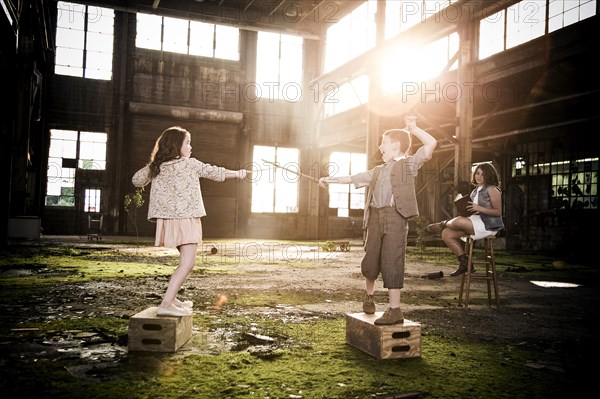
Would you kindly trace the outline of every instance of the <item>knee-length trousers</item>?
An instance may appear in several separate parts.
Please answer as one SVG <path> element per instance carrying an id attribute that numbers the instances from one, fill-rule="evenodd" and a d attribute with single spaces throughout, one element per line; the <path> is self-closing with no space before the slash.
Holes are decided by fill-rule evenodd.
<path id="1" fill-rule="evenodd" d="M 376 208 L 371 207 L 367 230 L 365 246 L 365 255 L 361 263 L 361 273 L 370 280 L 376 280 L 381 272 L 384 288 L 403 288 L 404 282 L 405 260 L 408 231 L 408 220 L 399 214 L 394 207 Z"/>

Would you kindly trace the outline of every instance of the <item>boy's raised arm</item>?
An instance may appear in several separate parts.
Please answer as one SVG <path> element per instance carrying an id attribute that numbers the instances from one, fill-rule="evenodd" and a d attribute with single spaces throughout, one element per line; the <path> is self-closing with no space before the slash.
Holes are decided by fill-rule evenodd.
<path id="1" fill-rule="evenodd" d="M 405 116 L 406 129 L 415 136 L 423 143 L 424 151 L 426 155 L 425 159 L 427 160 L 431 159 L 433 152 L 437 145 L 437 140 L 427 132 L 420 128 L 416 124 L 416 116 Z"/>

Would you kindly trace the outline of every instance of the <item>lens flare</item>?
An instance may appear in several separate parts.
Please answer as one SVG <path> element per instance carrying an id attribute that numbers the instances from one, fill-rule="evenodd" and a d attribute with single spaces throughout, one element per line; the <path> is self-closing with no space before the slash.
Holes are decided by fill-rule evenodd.
<path id="1" fill-rule="evenodd" d="M 214 310 L 218 312 L 220 311 L 222 307 L 228 300 L 227 296 L 223 294 L 219 294 L 219 295 L 216 300 L 214 306 Z"/>

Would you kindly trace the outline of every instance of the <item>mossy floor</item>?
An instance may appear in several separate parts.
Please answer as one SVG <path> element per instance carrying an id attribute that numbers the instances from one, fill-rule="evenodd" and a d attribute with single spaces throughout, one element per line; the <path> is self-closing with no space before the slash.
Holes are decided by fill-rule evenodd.
<path id="1" fill-rule="evenodd" d="M 501 309 L 488 308 L 485 290 L 474 291 L 470 309 L 456 307 L 456 279 L 429 280 L 421 277 L 428 272 L 453 270 L 453 259 L 444 248 L 409 248 L 406 285 L 402 295 L 406 318 L 422 323 L 421 357 L 398 359 L 378 359 L 346 344 L 345 313 L 359 311 L 362 281 L 358 270 L 362 253 L 357 245 L 334 256 L 318 252 L 320 242 L 278 243 L 284 250 L 258 256 L 256 249 L 266 245 L 215 240 L 219 252 L 213 255 L 208 247 L 199 252 L 197 265 L 180 295 L 195 302 L 192 338 L 175 353 L 127 352 L 128 317 L 147 307 L 156 305 L 177 262 L 177 252 L 157 250 L 145 242 L 128 242 L 107 237 L 100 243 L 49 241 L 11 247 L 0 260 L 0 390 L 5 398 L 421 398 L 580 398 L 593 384 L 592 369 L 587 364 L 597 359 L 594 328 L 600 294 L 596 280 L 598 272 L 592 267 L 537 254 L 527 255 L 496 251 L 501 274 Z M 580 288 L 549 291 L 530 282 L 539 280 L 569 282 Z M 384 310 L 387 293 L 380 285 L 376 294 L 377 310 Z"/>

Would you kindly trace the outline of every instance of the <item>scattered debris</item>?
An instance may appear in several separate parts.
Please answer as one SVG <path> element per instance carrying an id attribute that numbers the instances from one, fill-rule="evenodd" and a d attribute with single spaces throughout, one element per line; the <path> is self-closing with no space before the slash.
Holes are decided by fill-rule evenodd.
<path id="1" fill-rule="evenodd" d="M 421 274 L 421 278 L 432 279 L 436 279 L 443 278 L 444 276 L 443 272 L 441 271 L 437 272 L 433 272 L 422 275 Z"/>

